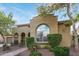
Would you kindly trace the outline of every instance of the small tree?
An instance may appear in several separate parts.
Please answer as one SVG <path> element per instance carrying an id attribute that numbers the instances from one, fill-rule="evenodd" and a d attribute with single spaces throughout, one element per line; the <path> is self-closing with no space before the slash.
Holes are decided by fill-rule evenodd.
<path id="1" fill-rule="evenodd" d="M 12 13 L 10 13 L 7 15 L 2 11 L 0 11 L 0 33 L 5 41 L 4 34 L 5 35 L 13 34 L 12 33 L 12 27 L 15 23 L 15 21 L 11 18 L 13 17 Z M 7 42 L 5 42 L 5 43 L 6 43 Z"/>

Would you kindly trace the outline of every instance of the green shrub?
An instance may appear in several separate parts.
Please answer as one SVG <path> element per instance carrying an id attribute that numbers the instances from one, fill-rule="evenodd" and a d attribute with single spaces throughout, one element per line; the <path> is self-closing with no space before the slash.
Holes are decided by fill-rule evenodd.
<path id="1" fill-rule="evenodd" d="M 31 56 L 42 56 L 42 54 L 40 52 L 36 51 L 31 51 L 30 57 Z"/>
<path id="2" fill-rule="evenodd" d="M 60 34 L 49 34 L 47 35 L 48 39 L 48 43 L 50 44 L 52 48 L 58 46 L 60 43 L 62 39 L 62 35 Z"/>
<path id="3" fill-rule="evenodd" d="M 53 51 L 56 56 L 69 56 L 69 48 L 65 47 L 55 47 L 54 46 Z"/>
<path id="4" fill-rule="evenodd" d="M 28 37 L 27 36 L 26 41 L 27 46 L 29 49 L 32 48 L 35 43 L 34 41 L 34 37 Z"/>

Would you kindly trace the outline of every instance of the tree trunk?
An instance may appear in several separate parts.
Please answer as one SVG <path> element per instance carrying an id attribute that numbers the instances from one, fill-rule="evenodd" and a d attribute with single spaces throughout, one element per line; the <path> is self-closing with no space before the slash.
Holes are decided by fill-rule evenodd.
<path id="1" fill-rule="evenodd" d="M 70 8 L 71 8 L 71 4 L 69 2 L 67 5 L 67 12 L 68 16 L 72 22 L 73 27 L 72 25 L 73 29 L 73 33 L 74 37 L 75 44 L 74 42 L 75 46 L 76 52 L 78 49 L 78 41 L 77 32 L 75 26 L 76 20 L 75 22 L 76 18 L 75 20 L 71 15 Z"/>

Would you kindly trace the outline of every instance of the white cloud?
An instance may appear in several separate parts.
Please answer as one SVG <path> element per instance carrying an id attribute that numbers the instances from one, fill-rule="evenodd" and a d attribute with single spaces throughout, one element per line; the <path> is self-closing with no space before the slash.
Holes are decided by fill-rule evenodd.
<path id="1" fill-rule="evenodd" d="M 14 18 L 18 20 L 19 18 L 19 20 L 23 18 L 24 19 L 25 18 L 26 19 L 26 23 L 28 23 L 27 19 L 28 20 L 30 21 L 30 19 L 31 19 L 35 16 L 37 15 L 35 14 L 31 11 L 27 11 L 26 9 L 26 11 L 16 7 L 11 7 L 11 9 L 15 11 L 20 15 L 22 16 L 17 16 L 17 18 L 15 14 Z"/>
<path id="2" fill-rule="evenodd" d="M 26 11 L 16 7 L 10 7 L 15 11 L 20 12 L 22 14 L 26 16 L 29 15 L 31 16 L 34 15 L 31 11 L 27 11 L 26 9 Z"/>
<path id="3" fill-rule="evenodd" d="M 31 22 L 28 20 L 23 20 L 21 17 L 17 16 L 14 16 L 13 18 L 16 22 L 16 24 L 23 24 Z"/>
<path id="4" fill-rule="evenodd" d="M 25 15 L 26 12 L 25 11 L 20 9 L 20 8 L 15 7 L 11 7 L 11 9 L 14 9 L 12 10 L 17 11 Z"/>

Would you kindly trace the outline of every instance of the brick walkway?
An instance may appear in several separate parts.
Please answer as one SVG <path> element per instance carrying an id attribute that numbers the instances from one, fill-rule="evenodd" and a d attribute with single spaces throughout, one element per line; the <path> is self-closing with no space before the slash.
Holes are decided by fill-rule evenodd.
<path id="1" fill-rule="evenodd" d="M 30 52 L 29 50 L 27 50 L 23 51 L 23 52 L 16 55 L 17 56 L 29 56 Z"/>
<path id="2" fill-rule="evenodd" d="M 48 49 L 39 49 L 38 51 L 44 56 L 54 56 L 54 53 L 49 51 Z"/>
<path id="3" fill-rule="evenodd" d="M 70 56 L 79 56 L 79 51 L 76 51 L 75 48 L 71 47 L 73 48 L 70 48 Z"/>
<path id="4" fill-rule="evenodd" d="M 28 49 L 26 48 L 22 48 L 18 49 L 14 51 L 6 53 L 0 56 L 14 56 L 18 54 L 23 52 L 24 51 Z"/>

